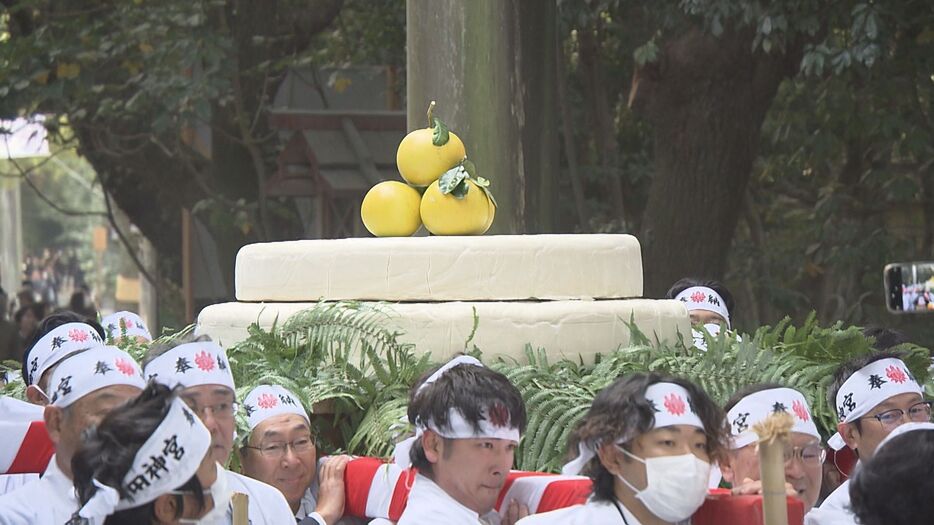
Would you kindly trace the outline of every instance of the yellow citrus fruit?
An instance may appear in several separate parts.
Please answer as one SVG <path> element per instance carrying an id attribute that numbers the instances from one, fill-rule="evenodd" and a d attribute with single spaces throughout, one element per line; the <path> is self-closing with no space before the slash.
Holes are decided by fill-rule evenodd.
<path id="1" fill-rule="evenodd" d="M 419 209 L 421 196 L 417 190 L 401 182 L 395 181 L 384 181 L 373 186 L 366 194 L 361 205 L 361 218 L 367 230 L 377 237 L 409 236 L 415 233 L 421 225 Z"/>
<path id="2" fill-rule="evenodd" d="M 466 150 L 461 140 L 453 132 L 449 132 L 449 139 L 447 143 L 441 146 L 436 146 L 432 143 L 433 133 L 432 128 L 424 128 L 413 131 L 404 137 L 397 150 L 397 166 L 402 177 L 410 184 L 421 187 L 429 185 L 450 169 L 454 167 L 466 157 Z"/>
<path id="3" fill-rule="evenodd" d="M 492 223 L 495 208 L 485 192 L 472 181 L 468 180 L 469 189 L 464 199 L 458 199 L 452 195 L 441 193 L 438 181 L 433 182 L 425 191 L 422 197 L 420 208 L 422 220 L 426 228 L 434 235 L 481 235 L 489 228 Z"/>

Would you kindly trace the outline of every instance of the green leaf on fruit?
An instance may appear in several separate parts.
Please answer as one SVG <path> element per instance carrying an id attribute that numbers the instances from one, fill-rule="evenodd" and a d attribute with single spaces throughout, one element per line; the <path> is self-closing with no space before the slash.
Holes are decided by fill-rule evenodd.
<path id="1" fill-rule="evenodd" d="M 451 191 L 451 195 L 460 200 L 464 199 L 467 195 L 469 188 L 468 179 L 465 178 Z"/>
<path id="2" fill-rule="evenodd" d="M 482 186 L 478 185 L 480 188 L 486 195 L 490 200 L 494 207 L 498 208 L 498 205 L 492 193 L 487 186 Z"/>
<path id="3" fill-rule="evenodd" d="M 461 162 L 461 164 L 471 178 L 475 178 L 477 177 L 475 164 L 465 157 Z"/>
<path id="4" fill-rule="evenodd" d="M 439 147 L 445 145 L 449 139 L 449 129 L 443 121 L 436 117 L 432 119 L 433 123 L 432 128 L 433 132 L 432 137 L 432 144 Z"/>
<path id="5" fill-rule="evenodd" d="M 461 184 L 467 185 L 465 181 L 468 177 L 468 174 L 462 165 L 458 165 L 444 173 L 439 180 L 439 188 L 442 194 L 451 194 Z M 464 191 L 464 195 L 466 195 L 466 191 Z"/>
<path id="6" fill-rule="evenodd" d="M 482 177 L 477 177 L 474 181 L 477 185 L 484 188 L 488 188 L 490 186 L 490 182 L 489 180 Z"/>

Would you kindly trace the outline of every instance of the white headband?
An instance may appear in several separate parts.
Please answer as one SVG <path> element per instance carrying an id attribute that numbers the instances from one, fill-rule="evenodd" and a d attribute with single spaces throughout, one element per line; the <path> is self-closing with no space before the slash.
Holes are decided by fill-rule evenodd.
<path id="1" fill-rule="evenodd" d="M 923 394 L 922 389 L 902 360 L 894 358 L 887 358 L 872 362 L 850 376 L 839 389 L 835 399 L 840 423 L 852 423 L 865 415 L 881 403 L 894 396 L 905 393 Z M 835 450 L 840 450 L 846 445 L 841 435 L 837 432 L 827 443 Z"/>
<path id="2" fill-rule="evenodd" d="M 278 385 L 262 385 L 255 388 L 248 393 L 243 403 L 243 408 L 246 414 L 250 431 L 254 430 L 260 423 L 271 417 L 286 414 L 293 414 L 301 416 L 307 421 L 309 420 L 306 410 L 297 396 L 288 390 Z"/>
<path id="3" fill-rule="evenodd" d="M 37 385 L 44 372 L 64 357 L 80 350 L 103 346 L 103 342 L 100 336 L 92 326 L 84 323 L 66 323 L 51 330 L 38 341 L 29 351 L 29 367 L 26 380 L 26 385 Z"/>
<path id="4" fill-rule="evenodd" d="M 908 422 L 897 427 L 888 434 L 880 443 L 877 449 L 877 451 L 883 446 L 896 437 L 913 431 L 934 431 L 934 423 L 928 422 Z"/>
<path id="5" fill-rule="evenodd" d="M 758 435 L 751 429 L 755 424 L 765 420 L 773 413 L 785 412 L 793 415 L 794 423 L 791 431 L 813 436 L 820 441 L 821 437 L 813 420 L 807 401 L 801 393 L 793 389 L 787 388 L 776 388 L 756 392 L 744 397 L 727 413 L 727 420 L 731 429 L 732 438 L 731 449 L 739 449 L 758 441 Z"/>
<path id="6" fill-rule="evenodd" d="M 101 323 L 105 329 L 108 339 L 113 340 L 117 338 L 126 336 L 135 337 L 141 337 L 151 342 L 153 339 L 143 320 L 135 313 L 127 311 L 121 311 L 110 315 L 102 319 Z"/>
<path id="7" fill-rule="evenodd" d="M 91 349 L 68 357 L 56 368 L 51 376 L 48 389 L 51 396 L 50 401 L 53 406 L 67 407 L 86 395 L 102 388 L 118 385 L 127 385 L 144 389 L 145 385 L 140 367 L 129 354 L 115 347 L 106 346 Z"/>
<path id="8" fill-rule="evenodd" d="M 699 310 L 709 311 L 720 315 L 726 322 L 727 328 L 731 328 L 731 322 L 729 313 L 724 300 L 718 293 L 709 287 L 701 286 L 695 286 L 686 289 L 676 295 L 675 299 L 684 302 L 688 311 Z"/>
<path id="9" fill-rule="evenodd" d="M 706 428 L 694 410 L 692 401 L 689 394 L 685 388 L 676 384 L 665 382 L 651 384 L 647 389 L 644 397 L 654 409 L 655 413 L 653 426 L 651 430 L 674 425 L 688 425 L 702 429 Z M 561 473 L 565 475 L 579 475 L 587 464 L 596 454 L 596 449 L 602 444 L 598 443 L 586 443 L 582 441 L 578 447 L 579 454 L 576 458 L 563 466 Z M 629 441 L 633 436 L 623 436 L 616 443 L 621 445 Z"/>
<path id="10" fill-rule="evenodd" d="M 424 434 L 425 430 L 430 430 L 442 437 L 450 439 L 460 439 L 481 438 L 509 440 L 518 443 L 521 436 L 519 429 L 511 424 L 510 415 L 504 407 L 492 407 L 492 413 L 489 407 L 482 410 L 482 419 L 478 422 L 479 429 L 466 420 L 461 412 L 455 408 L 449 409 L 447 425 L 443 430 L 433 421 L 415 421 L 415 435 L 398 443 L 395 448 L 394 453 L 395 463 L 402 468 L 407 468 L 411 465 L 410 452 L 411 448 Z M 470 356 L 458 356 L 437 370 L 416 389 L 416 397 L 428 386 L 434 383 L 448 371 L 457 366 L 462 365 L 484 367 L 480 361 Z"/>
<path id="11" fill-rule="evenodd" d="M 119 493 L 115 488 L 104 485 L 94 480 L 98 490 L 79 512 L 79 516 L 90 519 L 101 519 L 117 511 L 138 507 L 151 502 L 160 496 L 178 488 L 194 476 L 209 449 L 211 441 L 210 433 L 200 420 L 177 396 L 172 402 L 164 419 L 137 452 L 131 467 L 123 479 L 122 488 L 129 495 L 129 499 L 120 499 Z"/>
<path id="12" fill-rule="evenodd" d="M 171 388 L 180 385 L 185 388 L 210 384 L 223 385 L 235 391 L 234 382 L 224 350 L 217 344 L 211 341 L 203 341 L 184 344 L 175 347 L 149 362 L 144 369 L 146 379 L 152 379 Z"/>

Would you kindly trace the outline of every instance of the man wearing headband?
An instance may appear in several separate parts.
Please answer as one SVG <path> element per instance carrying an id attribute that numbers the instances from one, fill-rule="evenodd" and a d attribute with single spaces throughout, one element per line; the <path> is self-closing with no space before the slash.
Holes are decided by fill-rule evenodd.
<path id="1" fill-rule="evenodd" d="M 22 377 L 27 386 L 26 394 L 27 400 L 34 404 L 45 405 L 50 401 L 47 392 L 49 373 L 51 368 L 65 357 L 79 351 L 94 347 L 102 347 L 104 331 L 95 321 L 85 318 L 73 312 L 66 311 L 51 315 L 42 320 L 32 341 L 27 344 L 27 349 L 22 362 Z"/>
<path id="2" fill-rule="evenodd" d="M 143 361 L 145 377 L 172 388 L 180 385 L 183 389 L 180 396 L 200 418 L 212 435 L 211 450 L 215 460 L 222 465 L 226 465 L 233 448 L 235 436 L 235 386 L 225 351 L 206 336 L 180 338 L 164 344 L 153 344 Z M 248 494 L 249 500 L 249 518 L 252 525 L 279 525 L 294 522 L 295 518 L 282 494 L 274 488 L 262 482 L 224 469 L 225 482 L 231 491 Z"/>
<path id="3" fill-rule="evenodd" d="M 48 393 L 50 403 L 44 410 L 45 424 L 56 451 L 42 478 L 0 498 L 0 524 L 60 525 L 69 519 L 78 506 L 73 488 L 71 463 L 73 455 L 82 442 L 82 435 L 87 429 L 97 425 L 106 414 L 139 394 L 145 384 L 138 364 L 126 353 L 114 347 L 97 347 L 70 355 L 51 369 Z"/>
<path id="4" fill-rule="evenodd" d="M 593 492 L 588 503 L 524 518 L 517 525 L 561 524 L 566 525 L 616 524 L 629 525 L 686 523 L 706 498 L 711 459 L 718 456 L 726 439 L 722 411 L 702 390 L 688 381 L 659 375 L 638 373 L 621 377 L 597 394 L 590 408 L 569 440 L 569 447 L 577 452 L 577 457 L 561 470 L 564 475 L 588 474 L 593 484 Z"/>
<path id="5" fill-rule="evenodd" d="M 343 515 L 345 496 L 344 491 L 344 470 L 351 456 L 338 456 L 322 459 L 322 467 L 318 469 L 317 452 L 307 412 L 298 397 L 290 391 L 278 385 L 262 385 L 253 389 L 245 398 L 243 405 L 250 431 L 239 450 L 243 474 L 273 486 L 284 495 L 297 521 L 301 520 L 310 525 L 335 525 Z"/>
<path id="6" fill-rule="evenodd" d="M 879 352 L 857 358 L 841 366 L 834 375 L 832 383 L 828 388 L 828 400 L 838 415 L 838 432 L 827 443 L 837 451 L 846 446 L 853 450 L 862 463 L 872 458 L 877 448 L 887 435 L 905 422 L 931 422 L 931 403 L 922 398 L 922 389 L 898 354 L 889 352 Z M 827 497 L 819 508 L 814 509 L 806 515 L 806 525 L 830 525 L 855 523 L 855 517 L 850 508 L 849 479 Z"/>
<path id="7" fill-rule="evenodd" d="M 101 323 L 106 332 L 107 340 L 114 344 L 118 343 L 125 337 L 133 340 L 138 343 L 146 343 L 151 342 L 153 338 L 144 322 L 137 314 L 127 311 L 120 311 L 103 318 Z"/>
<path id="8" fill-rule="evenodd" d="M 397 525 L 455 525 L 500 524 L 500 516 L 493 509 L 513 462 L 515 449 L 526 424 L 526 411 L 521 395 L 506 377 L 485 367 L 475 357 L 459 356 L 414 386 L 410 394 L 407 419 L 415 426 L 416 435 L 396 446 L 395 461 L 402 467 L 414 466 L 419 472 L 409 495 L 406 508 Z"/>
<path id="9" fill-rule="evenodd" d="M 717 281 L 688 278 L 683 278 L 673 284 L 666 295 L 666 299 L 674 299 L 685 303 L 693 325 L 719 324 L 728 329 L 732 328 L 731 323 L 731 318 L 734 307 L 734 298 L 727 288 Z"/>
<path id="10" fill-rule="evenodd" d="M 821 437 L 813 420 L 809 406 L 803 395 L 797 391 L 774 384 L 758 384 L 740 390 L 726 403 L 727 419 L 731 432 L 731 440 L 729 450 L 720 461 L 723 478 L 732 485 L 734 494 L 761 494 L 762 489 L 759 457 L 757 448 L 758 438 L 752 427 L 777 412 L 785 412 L 793 417 L 794 423 L 785 455 L 785 480 L 789 492 L 804 501 L 806 511 L 814 506 L 819 496 L 822 478 L 822 464 L 826 454 L 821 444 Z"/>
<path id="11" fill-rule="evenodd" d="M 906 423 L 891 432 L 880 444 L 872 459 L 866 462 L 854 476 L 850 488 L 852 508 L 860 523 L 866 525 L 913 525 L 931 522 L 934 515 L 934 479 L 929 472 L 934 461 L 934 423 Z"/>
<path id="12" fill-rule="evenodd" d="M 717 281 L 685 278 L 676 282 L 666 294 L 666 298 L 681 301 L 688 311 L 693 329 L 694 346 L 706 351 L 706 340 L 701 326 L 712 336 L 717 336 L 723 329 L 732 330 L 731 318 L 734 307 L 734 301 L 732 295 L 727 288 Z"/>
<path id="13" fill-rule="evenodd" d="M 81 507 L 69 523 L 82 524 L 87 520 L 96 525 L 106 521 L 108 525 L 140 525 L 174 523 L 215 523 L 230 494 L 223 489 L 223 477 L 218 475 L 220 468 L 210 453 L 210 433 L 186 405 L 164 385 L 150 383 L 138 397 L 108 414 L 96 428 L 90 430 L 73 461 L 75 487 Z"/>

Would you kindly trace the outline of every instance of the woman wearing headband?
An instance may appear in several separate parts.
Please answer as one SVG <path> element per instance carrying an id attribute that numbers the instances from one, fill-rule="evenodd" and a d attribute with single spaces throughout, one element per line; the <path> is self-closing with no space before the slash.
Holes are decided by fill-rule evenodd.
<path id="1" fill-rule="evenodd" d="M 218 468 L 210 453 L 211 436 L 207 429 L 174 392 L 162 385 L 150 383 L 139 397 L 109 413 L 96 428 L 89 431 L 82 447 L 72 460 L 75 489 L 82 507 L 68 524 L 95 525 L 178 524 L 226 522 L 230 494 L 223 485 L 224 476 L 217 476 Z"/>
<path id="2" fill-rule="evenodd" d="M 582 474 L 589 476 L 593 483 L 593 493 L 586 504 L 524 518 L 517 525 L 563 524 L 568 525 L 586 524 L 663 525 L 686 522 L 702 504 L 706 496 L 711 462 L 720 455 L 728 438 L 722 412 L 703 390 L 688 381 L 659 375 L 639 373 L 621 377 L 597 394 L 589 410 L 569 440 L 578 457 L 565 466 L 562 473 L 567 475 Z"/>

